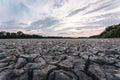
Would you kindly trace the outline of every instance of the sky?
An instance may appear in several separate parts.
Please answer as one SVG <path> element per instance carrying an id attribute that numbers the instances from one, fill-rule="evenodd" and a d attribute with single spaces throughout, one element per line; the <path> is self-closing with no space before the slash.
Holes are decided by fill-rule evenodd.
<path id="1" fill-rule="evenodd" d="M 47 36 L 55 36 L 74 37 L 88 37 L 88 36 L 100 34 L 106 27 L 111 25 L 118 24 L 120 23 L 120 0 L 0 0 L 0 31 L 7 31 L 12 32 L 23 31 L 24 33 L 31 34 L 37 34 Z"/>

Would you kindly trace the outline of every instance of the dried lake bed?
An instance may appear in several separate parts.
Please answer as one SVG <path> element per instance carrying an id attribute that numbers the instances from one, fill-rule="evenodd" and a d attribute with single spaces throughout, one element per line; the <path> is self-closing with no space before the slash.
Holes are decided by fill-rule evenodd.
<path id="1" fill-rule="evenodd" d="M 0 39 L 0 80 L 67 80 L 115 80 L 120 80 L 120 39 Z"/>

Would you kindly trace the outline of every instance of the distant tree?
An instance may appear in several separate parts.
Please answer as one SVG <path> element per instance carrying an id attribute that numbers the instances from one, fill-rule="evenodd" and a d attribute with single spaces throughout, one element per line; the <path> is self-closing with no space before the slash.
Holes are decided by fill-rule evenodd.
<path id="1" fill-rule="evenodd" d="M 17 34 L 15 33 L 11 33 L 11 38 L 17 38 Z"/>
<path id="2" fill-rule="evenodd" d="M 6 33 L 7 32 L 3 31 L 1 32 L 0 33 L 1 37 L 2 36 L 6 35 Z"/>
<path id="3" fill-rule="evenodd" d="M 5 34 L 2 32 L 0 32 L 0 36 L 3 36 Z"/>
<path id="4" fill-rule="evenodd" d="M 6 38 L 7 38 L 11 37 L 11 33 L 7 32 L 6 33 Z"/>
<path id="5" fill-rule="evenodd" d="M 22 35 L 25 34 L 21 31 L 18 31 L 17 34 L 18 35 Z"/>
<path id="6" fill-rule="evenodd" d="M 6 37 L 6 33 L 7 32 L 3 31 L 1 32 L 0 33 L 0 38 L 5 38 Z"/>
<path id="7" fill-rule="evenodd" d="M 98 36 L 101 38 L 120 38 L 120 24 L 116 25 L 110 26 L 105 29 L 105 31 L 104 31 Z M 94 37 L 94 36 L 93 35 L 93 37 Z"/>

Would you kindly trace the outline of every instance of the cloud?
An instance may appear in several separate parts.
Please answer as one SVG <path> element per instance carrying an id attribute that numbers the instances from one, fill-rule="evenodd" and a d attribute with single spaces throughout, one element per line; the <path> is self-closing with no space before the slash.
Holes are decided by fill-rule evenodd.
<path id="1" fill-rule="evenodd" d="M 85 7 L 78 9 L 75 10 L 70 13 L 67 17 L 69 17 L 79 13 L 79 12 L 83 11 L 89 7 L 90 6 L 85 6 Z"/>
<path id="2" fill-rule="evenodd" d="M 7 29 L 5 30 L 12 29 L 25 29 L 23 28 L 27 26 L 27 24 L 25 23 L 20 23 L 14 20 L 10 20 L 10 21 L 3 22 L 1 23 L 2 25 L 1 24 L 0 29 Z"/>
<path id="3" fill-rule="evenodd" d="M 59 22 L 59 21 L 51 17 L 49 17 L 47 18 L 33 22 L 33 24 L 32 22 L 30 27 L 27 27 L 27 29 L 36 29 L 43 28 L 47 28 L 54 25 Z"/>
<path id="4" fill-rule="evenodd" d="M 106 27 L 110 25 L 117 24 L 120 22 L 120 5 L 119 0 L 89 0 L 91 1 L 85 0 L 42 0 L 0 0 L 0 30 L 16 31 L 19 30 L 25 31 L 27 33 L 31 33 L 55 36 L 90 36 L 91 33 L 91 35 L 100 33 Z"/>

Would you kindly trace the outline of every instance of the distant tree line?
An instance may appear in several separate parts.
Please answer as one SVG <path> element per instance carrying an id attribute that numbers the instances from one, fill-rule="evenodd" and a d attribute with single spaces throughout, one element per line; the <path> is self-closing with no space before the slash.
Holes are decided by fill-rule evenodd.
<path id="1" fill-rule="evenodd" d="M 92 38 L 120 38 L 120 24 L 116 25 L 108 26 L 100 35 L 96 35 L 89 37 Z"/>
<path id="2" fill-rule="evenodd" d="M 72 37 L 66 37 L 52 36 L 44 36 L 33 34 L 29 35 L 31 34 L 25 34 L 21 31 L 15 32 L 17 33 L 13 32 L 11 33 L 9 32 L 1 31 L 0 34 L 0 39 L 27 39 L 34 38 L 32 39 L 37 38 L 51 38 L 55 39 L 62 38 L 63 39 L 70 38 Z"/>
<path id="3" fill-rule="evenodd" d="M 42 38 L 43 36 L 32 34 L 34 35 L 25 34 L 21 31 L 16 32 L 18 33 L 12 32 L 13 33 L 2 31 L 0 33 L 0 39 L 5 39 L 9 38 L 7 39 L 12 38 Z"/>

